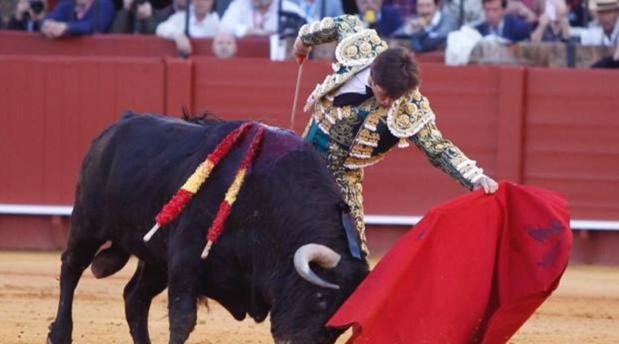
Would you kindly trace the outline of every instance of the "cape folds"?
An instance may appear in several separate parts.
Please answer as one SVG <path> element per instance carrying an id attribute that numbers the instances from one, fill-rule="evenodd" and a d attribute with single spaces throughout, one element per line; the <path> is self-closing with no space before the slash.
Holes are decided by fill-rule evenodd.
<path id="1" fill-rule="evenodd" d="M 328 321 L 329 326 L 342 327 L 353 324 L 354 333 L 348 343 L 505 343 L 537 308 L 556 288 L 567 265 L 572 239 L 566 202 L 562 195 L 539 188 L 502 182 L 496 194 L 485 196 L 481 190 L 457 198 L 433 209 L 390 250 L 332 318 Z"/>

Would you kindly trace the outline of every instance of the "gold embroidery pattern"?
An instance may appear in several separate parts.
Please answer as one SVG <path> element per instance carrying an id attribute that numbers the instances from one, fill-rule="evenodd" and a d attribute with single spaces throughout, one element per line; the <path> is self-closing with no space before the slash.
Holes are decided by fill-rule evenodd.
<path id="1" fill-rule="evenodd" d="M 333 123 L 327 119 L 328 113 L 334 109 L 329 106 L 325 106 L 324 102 L 320 102 L 320 103 L 316 105 L 316 110 L 313 115 L 313 117 L 316 122 L 318 126 L 325 134 L 329 134 L 330 130 L 333 125 Z"/>
<path id="2" fill-rule="evenodd" d="M 338 144 L 334 142 L 330 142 L 328 147 L 327 158 L 327 165 L 330 170 L 334 173 L 345 170 L 342 167 L 348 155 L 348 151 L 343 148 Z"/>
<path id="3" fill-rule="evenodd" d="M 440 168 L 453 177 L 466 187 L 472 188 L 474 184 L 483 174 L 483 170 L 476 166 L 476 162 L 470 159 L 457 147 L 451 142 L 444 138 L 433 121 L 422 128 L 412 139 L 412 140 L 426 155 L 432 164 Z"/>
<path id="4" fill-rule="evenodd" d="M 340 39 L 344 36 L 358 31 L 363 29 L 362 24 L 356 16 L 349 15 L 345 15 L 334 18 L 327 17 L 315 22 L 306 24 L 301 27 L 299 31 L 299 37 L 304 44 L 308 46 L 312 46 L 330 42 Z"/>
<path id="5" fill-rule="evenodd" d="M 377 147 L 380 139 L 380 135 L 365 128 L 364 128 L 359 131 L 359 132 L 357 136 L 357 140 L 356 141 L 362 144 L 373 147 Z"/>
<path id="6" fill-rule="evenodd" d="M 341 64 L 347 66 L 367 66 L 375 59 L 377 55 L 386 50 L 388 47 L 387 43 L 381 40 L 375 30 L 369 29 L 365 29 L 345 37 L 337 46 L 335 52 L 336 60 Z"/>
<path id="7" fill-rule="evenodd" d="M 381 137 L 377 130 L 377 126 L 386 115 L 386 109 L 379 106 L 375 98 L 370 98 L 355 109 L 358 113 L 367 113 L 364 124 L 358 131 L 354 141 L 354 144 L 351 148 L 349 157 L 345 162 L 344 167 L 351 169 L 357 169 L 375 164 L 382 159 L 383 155 L 378 155 L 373 151 L 380 145 Z"/>
<path id="8" fill-rule="evenodd" d="M 329 134 L 332 140 L 338 143 L 343 147 L 351 147 L 354 141 L 356 134 L 356 128 L 361 125 L 361 119 L 357 116 L 349 116 L 337 121 L 337 123 L 331 127 Z"/>
<path id="9" fill-rule="evenodd" d="M 366 159 L 371 157 L 373 149 L 373 147 L 367 147 L 360 145 L 354 145 L 351 150 L 350 155 L 354 157 Z"/>
<path id="10" fill-rule="evenodd" d="M 378 114 L 371 113 L 366 119 L 366 120 L 364 124 L 364 128 L 371 130 L 371 131 L 375 131 L 380 120 L 380 116 L 376 115 Z"/>
<path id="11" fill-rule="evenodd" d="M 365 233 L 363 202 L 363 186 L 362 188 L 363 170 L 346 171 L 340 170 L 334 173 L 335 179 L 342 193 L 344 200 L 350 208 L 352 217 L 361 240 L 361 249 L 369 256 L 369 251 L 367 245 L 367 241 Z"/>
<path id="12" fill-rule="evenodd" d="M 338 159 L 331 159 L 330 162 L 334 170 L 343 167 L 350 169 L 356 169 L 374 164 L 383 158 L 381 154 L 377 159 L 373 150 L 378 146 L 381 139 L 380 133 L 376 132 L 376 127 L 382 118 L 386 116 L 386 109 L 381 108 L 373 97 L 356 107 L 347 106 L 341 107 L 334 107 L 328 97 L 326 97 L 316 104 L 316 110 L 312 116 L 321 130 L 330 136 L 331 140 L 337 143 L 341 150 L 349 150 L 344 153 L 338 154 Z M 362 114 L 368 114 L 365 118 L 365 122 L 361 123 Z M 372 124 L 370 129 L 368 129 L 368 123 Z"/>
<path id="13" fill-rule="evenodd" d="M 431 109 L 428 98 L 421 96 L 417 88 L 406 95 L 396 100 L 389 110 L 387 117 L 387 122 L 389 130 L 393 135 L 399 138 L 407 138 L 412 136 L 418 132 L 421 128 L 435 119 L 435 115 Z"/>
<path id="14" fill-rule="evenodd" d="M 310 111 L 321 98 L 342 85 L 353 76 L 370 65 L 376 56 L 388 48 L 387 43 L 382 40 L 374 30 L 363 28 L 362 22 L 355 16 L 346 15 L 333 18 L 325 18 L 320 22 L 305 25 L 300 29 L 299 36 L 302 42 L 306 45 L 310 46 L 339 40 L 335 53 L 337 62 L 333 66 L 335 73 L 326 77 L 323 82 L 317 85 L 308 97 L 304 107 L 304 111 Z"/>
<path id="15" fill-rule="evenodd" d="M 347 169 L 353 170 L 360 169 L 373 165 L 377 163 L 383 159 L 385 155 L 383 154 L 378 154 L 369 158 L 365 158 L 349 157 L 345 160 L 344 165 Z"/>

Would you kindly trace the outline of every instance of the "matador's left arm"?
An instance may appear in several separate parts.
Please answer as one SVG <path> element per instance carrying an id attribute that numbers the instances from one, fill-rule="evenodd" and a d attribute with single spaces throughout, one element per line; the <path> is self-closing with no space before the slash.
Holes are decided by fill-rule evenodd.
<path id="1" fill-rule="evenodd" d="M 387 114 L 387 126 L 392 135 L 400 139 L 400 144 L 403 144 L 405 139 L 412 141 L 418 148 L 424 152 L 432 164 L 441 169 L 467 188 L 472 189 L 482 185 L 485 190 L 487 185 L 483 185 L 489 178 L 483 174 L 483 170 L 476 166 L 476 162 L 470 159 L 457 147 L 450 141 L 444 138 L 435 123 L 435 115 L 430 106 L 429 100 L 420 93 L 417 88 L 393 102 Z"/>
<path id="2" fill-rule="evenodd" d="M 484 176 L 483 169 L 476 166 L 476 162 L 470 159 L 457 147 L 450 141 L 444 138 L 433 120 L 423 126 L 416 134 L 409 138 L 417 147 L 425 153 L 429 160 L 434 166 L 438 167 L 451 176 L 464 186 L 472 190 L 478 181 Z"/>

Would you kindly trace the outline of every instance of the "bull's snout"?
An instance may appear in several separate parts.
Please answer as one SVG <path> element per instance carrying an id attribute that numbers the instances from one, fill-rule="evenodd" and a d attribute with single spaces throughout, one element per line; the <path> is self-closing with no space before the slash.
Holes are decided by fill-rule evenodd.
<path id="1" fill-rule="evenodd" d="M 324 245 L 309 243 L 298 248 L 294 255 L 294 265 L 296 270 L 301 277 L 311 283 L 321 287 L 335 289 L 340 289 L 338 285 L 327 282 L 315 274 L 308 265 L 313 262 L 324 268 L 331 269 L 337 266 L 341 258 L 341 256 L 330 248 Z"/>

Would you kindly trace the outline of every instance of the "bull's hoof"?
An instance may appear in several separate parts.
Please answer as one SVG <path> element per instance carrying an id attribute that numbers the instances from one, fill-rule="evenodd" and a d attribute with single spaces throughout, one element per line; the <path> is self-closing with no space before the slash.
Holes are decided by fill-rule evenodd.
<path id="1" fill-rule="evenodd" d="M 71 339 L 70 338 L 62 340 L 56 339 L 52 339 L 53 335 L 52 337 L 51 332 L 47 337 L 47 344 L 69 344 L 71 343 Z"/>
<path id="2" fill-rule="evenodd" d="M 50 330 L 48 334 L 46 344 L 71 344 L 71 329 L 68 330 L 64 329 L 60 329 L 53 321 L 49 327 Z"/>

